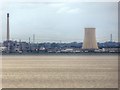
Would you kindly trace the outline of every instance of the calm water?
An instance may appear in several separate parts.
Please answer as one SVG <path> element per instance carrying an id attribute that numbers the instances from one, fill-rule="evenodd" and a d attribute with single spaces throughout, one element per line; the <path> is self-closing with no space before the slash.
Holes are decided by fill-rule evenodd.
<path id="1" fill-rule="evenodd" d="M 117 88 L 118 86 L 118 56 L 116 55 L 100 55 L 95 56 L 85 55 L 84 56 L 80 55 L 75 55 L 69 56 L 71 55 L 66 56 L 62 55 L 57 56 L 53 55 L 29 56 L 24 56 L 3 56 L 3 65 L 2 63 L 3 69 L 3 88 Z"/>

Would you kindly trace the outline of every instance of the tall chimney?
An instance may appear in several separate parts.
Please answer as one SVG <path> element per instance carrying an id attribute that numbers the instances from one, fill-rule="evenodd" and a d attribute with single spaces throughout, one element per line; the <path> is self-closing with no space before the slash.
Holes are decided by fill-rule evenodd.
<path id="1" fill-rule="evenodd" d="M 35 43 L 35 34 L 33 34 L 33 43 Z"/>
<path id="2" fill-rule="evenodd" d="M 29 44 L 31 41 L 30 40 L 30 36 L 29 39 Z"/>
<path id="3" fill-rule="evenodd" d="M 9 41 L 10 37 L 9 24 L 9 13 L 7 13 L 7 41 Z"/>
<path id="4" fill-rule="evenodd" d="M 110 40 L 112 43 L 112 33 L 110 36 Z"/>

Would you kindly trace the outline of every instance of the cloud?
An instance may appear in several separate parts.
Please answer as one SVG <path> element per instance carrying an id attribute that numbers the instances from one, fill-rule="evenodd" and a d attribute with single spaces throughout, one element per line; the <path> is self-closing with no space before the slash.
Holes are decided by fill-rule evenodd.
<path id="1" fill-rule="evenodd" d="M 66 12 L 68 13 L 78 13 L 79 12 L 79 8 L 74 8 L 76 9 L 71 9 Z"/>
<path id="2" fill-rule="evenodd" d="M 43 2 L 119 2 L 119 0 L 1 0 L 0 3 L 1 1 L 4 2 L 38 2 L 36 3 Z"/>
<path id="3" fill-rule="evenodd" d="M 61 8 L 56 12 L 59 13 L 79 13 L 79 8 L 73 8 L 67 7 L 63 7 Z"/>
<path id="4" fill-rule="evenodd" d="M 79 12 L 79 8 L 74 8 L 70 7 L 65 3 L 52 3 L 48 5 L 51 7 L 56 8 L 58 14 L 59 13 L 78 13 Z"/>
<path id="5" fill-rule="evenodd" d="M 69 9 L 69 7 L 61 7 L 63 8 L 59 8 L 57 12 L 58 13 L 64 13 L 68 11 Z"/>
<path id="6" fill-rule="evenodd" d="M 62 7 L 66 4 L 62 3 L 52 3 L 48 5 L 51 5 L 49 6 L 56 8 Z"/>

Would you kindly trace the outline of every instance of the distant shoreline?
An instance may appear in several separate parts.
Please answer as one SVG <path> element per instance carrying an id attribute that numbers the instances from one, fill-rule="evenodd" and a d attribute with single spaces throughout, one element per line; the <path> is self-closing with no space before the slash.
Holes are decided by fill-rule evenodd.
<path id="1" fill-rule="evenodd" d="M 38 56 L 43 55 L 50 55 L 50 56 L 54 55 L 52 56 L 57 55 L 62 55 L 60 56 L 67 55 L 119 55 L 120 53 L 20 53 L 22 54 L 18 53 L 2 53 L 2 56 L 10 56 L 17 55 L 22 56 L 26 55 L 25 56 L 27 55 L 31 55 L 35 56 L 33 55 L 37 56 L 40 55 Z"/>

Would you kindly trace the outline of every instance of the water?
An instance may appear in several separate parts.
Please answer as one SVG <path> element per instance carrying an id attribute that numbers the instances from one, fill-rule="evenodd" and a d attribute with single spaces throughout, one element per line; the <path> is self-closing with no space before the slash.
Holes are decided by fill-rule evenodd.
<path id="1" fill-rule="evenodd" d="M 84 56 L 80 55 L 65 55 L 67 56 L 61 55 L 57 56 L 49 55 L 44 55 L 38 56 L 40 55 L 35 56 L 33 55 L 28 56 L 30 55 L 17 56 L 19 55 L 13 56 L 14 55 L 9 56 L 5 55 L 7 56 L 3 56 L 3 65 L 2 63 L 3 69 L 3 88 L 117 88 L 118 86 L 118 56 L 116 55 L 100 55 L 95 56 L 85 55 Z"/>

